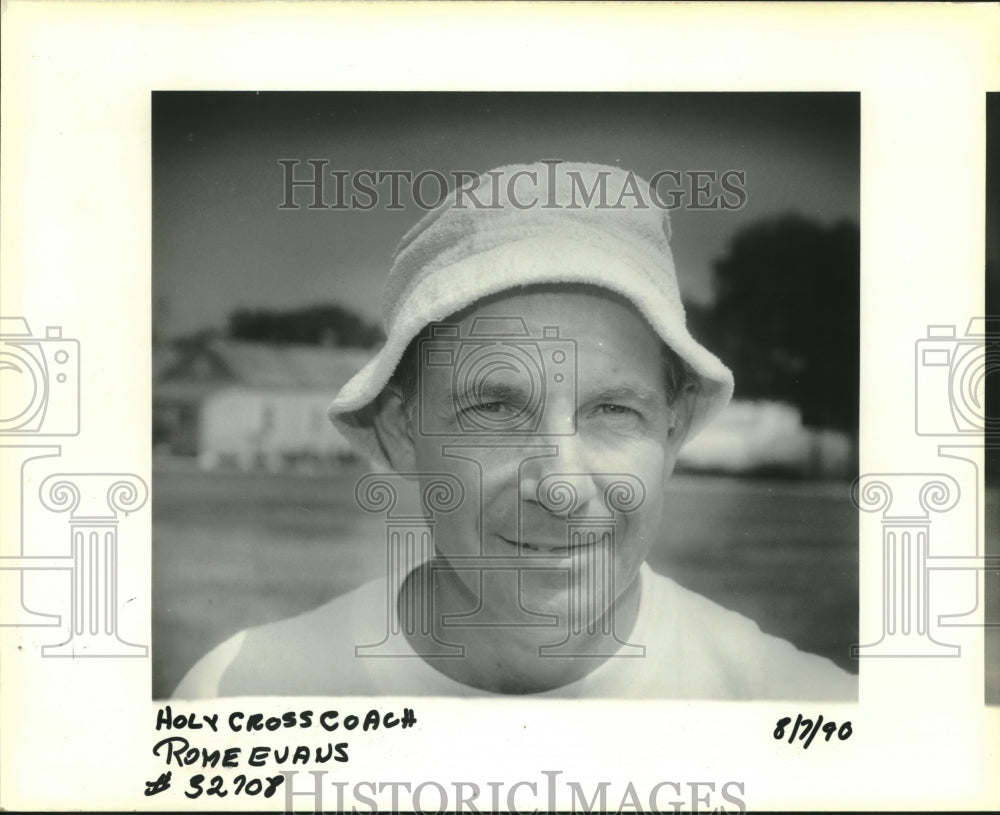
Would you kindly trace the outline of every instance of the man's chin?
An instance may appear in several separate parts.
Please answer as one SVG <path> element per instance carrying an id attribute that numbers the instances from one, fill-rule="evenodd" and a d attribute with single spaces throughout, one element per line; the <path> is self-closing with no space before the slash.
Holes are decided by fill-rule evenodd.
<path id="1" fill-rule="evenodd" d="M 570 570 L 546 570 L 521 573 L 521 603 L 524 608 L 533 611 L 544 609 L 544 613 L 557 614 L 561 623 L 571 615 L 588 621 L 601 619 L 613 605 L 620 593 L 609 587 L 601 586 L 600 581 L 592 582 L 584 580 L 582 576 L 574 576 Z"/>

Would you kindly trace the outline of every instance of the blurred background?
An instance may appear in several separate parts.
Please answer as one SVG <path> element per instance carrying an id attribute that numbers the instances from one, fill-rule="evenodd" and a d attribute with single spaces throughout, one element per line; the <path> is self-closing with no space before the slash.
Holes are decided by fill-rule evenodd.
<path id="1" fill-rule="evenodd" d="M 848 489 L 857 472 L 859 320 L 859 100 L 858 94 L 414 93 L 258 93 L 158 92 L 153 94 L 153 697 L 166 697 L 196 659 L 237 630 L 304 611 L 385 571 L 384 526 L 354 505 L 354 484 L 367 470 L 325 419 L 332 395 L 380 346 L 379 295 L 397 241 L 424 213 L 404 194 L 398 209 L 383 198 L 371 209 L 310 208 L 312 193 L 300 188 L 287 208 L 284 161 L 297 160 L 296 178 L 311 176 L 310 160 L 324 160 L 326 171 L 482 172 L 504 164 L 550 159 L 617 164 L 647 178 L 660 171 L 744 172 L 745 203 L 738 208 L 696 207 L 693 195 L 671 212 L 673 249 L 692 332 L 735 371 L 737 397 L 724 415 L 684 450 L 678 472 L 669 484 L 662 542 L 650 564 L 679 582 L 757 620 L 761 627 L 857 672 L 848 650 L 858 639 L 858 520 Z M 332 204 L 336 189 L 328 182 L 324 198 Z"/>

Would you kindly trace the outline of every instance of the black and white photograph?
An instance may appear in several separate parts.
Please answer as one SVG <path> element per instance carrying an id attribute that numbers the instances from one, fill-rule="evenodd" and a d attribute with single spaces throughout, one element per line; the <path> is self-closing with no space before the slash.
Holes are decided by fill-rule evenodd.
<path id="1" fill-rule="evenodd" d="M 988 328 L 994 340 L 1000 335 L 1000 91 L 986 94 L 985 111 L 987 154 L 986 160 L 985 313 L 990 321 Z M 993 444 L 986 446 L 984 476 L 986 493 L 984 511 L 986 550 L 987 557 L 1000 558 L 1000 445 L 994 440 L 1000 414 L 1000 379 L 997 375 L 997 346 L 995 342 L 984 354 L 983 420 L 984 430 L 994 436 Z M 985 665 L 984 690 L 987 704 L 1000 705 L 1000 561 L 995 561 L 998 565 L 985 573 L 985 617 L 994 624 L 984 629 Z"/>
<path id="2" fill-rule="evenodd" d="M 849 485 L 857 475 L 859 343 L 859 95 L 848 93 L 273 93 L 164 92 L 153 95 L 153 505 L 154 697 L 345 694 L 432 695 L 534 694 L 568 698 L 855 699 L 857 693 L 858 523 Z"/>

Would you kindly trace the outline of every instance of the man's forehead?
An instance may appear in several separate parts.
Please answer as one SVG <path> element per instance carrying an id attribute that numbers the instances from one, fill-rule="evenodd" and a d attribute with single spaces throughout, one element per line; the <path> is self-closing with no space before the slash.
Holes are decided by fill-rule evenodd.
<path id="1" fill-rule="evenodd" d="M 547 286 L 524 291 L 505 292 L 476 304 L 450 320 L 430 326 L 423 338 L 419 362 L 423 375 L 440 381 L 453 394 L 462 394 L 469 386 L 480 391 L 488 381 L 494 389 L 513 392 L 532 383 L 545 389 L 572 382 L 589 390 L 611 389 L 636 398 L 654 398 L 663 392 L 663 369 L 668 347 L 630 303 L 612 292 L 589 286 Z"/>

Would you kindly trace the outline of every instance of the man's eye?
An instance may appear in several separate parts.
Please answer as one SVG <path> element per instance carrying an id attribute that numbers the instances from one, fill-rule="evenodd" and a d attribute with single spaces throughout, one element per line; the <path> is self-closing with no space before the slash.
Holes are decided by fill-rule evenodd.
<path id="1" fill-rule="evenodd" d="M 467 405 L 462 408 L 462 412 L 471 412 L 483 414 L 497 414 L 506 408 L 505 403 L 498 401 L 492 402 L 484 402 Z"/>
<path id="2" fill-rule="evenodd" d="M 602 414 L 612 416 L 638 416 L 638 413 L 632 408 L 622 405 L 609 403 L 600 405 L 598 409 Z"/>

